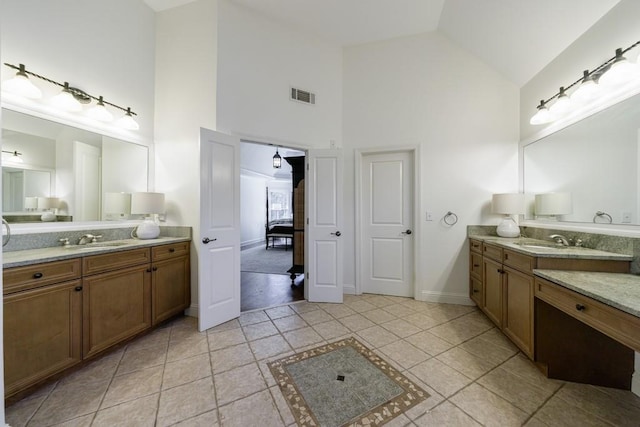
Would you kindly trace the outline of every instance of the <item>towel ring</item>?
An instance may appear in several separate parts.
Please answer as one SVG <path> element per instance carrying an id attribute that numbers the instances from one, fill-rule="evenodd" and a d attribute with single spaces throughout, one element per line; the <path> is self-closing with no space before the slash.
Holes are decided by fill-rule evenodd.
<path id="1" fill-rule="evenodd" d="M 610 225 L 612 222 L 612 217 L 608 213 L 601 211 L 597 211 L 594 217 L 593 218 L 593 222 L 596 223 L 596 219 L 599 218 L 604 218 Z"/>
<path id="2" fill-rule="evenodd" d="M 454 213 L 450 211 L 448 211 L 444 217 L 443 220 L 447 225 L 451 226 L 455 225 L 458 221 L 458 216 Z"/>

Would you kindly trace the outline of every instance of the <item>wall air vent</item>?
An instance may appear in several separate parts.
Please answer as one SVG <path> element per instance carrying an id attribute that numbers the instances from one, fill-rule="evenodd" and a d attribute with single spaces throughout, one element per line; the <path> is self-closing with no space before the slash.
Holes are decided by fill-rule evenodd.
<path id="1" fill-rule="evenodd" d="M 310 92 L 295 88 L 292 87 L 290 93 L 290 98 L 291 100 L 307 104 L 315 105 L 315 94 Z"/>

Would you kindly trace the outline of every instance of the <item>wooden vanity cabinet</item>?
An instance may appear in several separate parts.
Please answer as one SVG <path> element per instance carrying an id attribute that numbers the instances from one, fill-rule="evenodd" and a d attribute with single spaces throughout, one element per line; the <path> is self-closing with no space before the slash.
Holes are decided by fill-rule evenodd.
<path id="1" fill-rule="evenodd" d="M 5 270 L 4 279 L 4 369 L 5 395 L 10 396 L 79 363 L 82 358 L 82 292 L 79 260 L 71 260 Z M 59 283 L 55 281 L 61 278 L 67 279 Z"/>
<path id="2" fill-rule="evenodd" d="M 181 242 L 174 245 L 168 245 L 153 247 L 151 251 L 152 262 L 152 300 L 151 304 L 152 326 L 184 311 L 190 304 L 190 279 L 189 242 Z"/>
<path id="3" fill-rule="evenodd" d="M 469 270 L 470 272 L 470 291 L 469 296 L 479 307 L 483 305 L 483 300 L 482 259 L 482 242 L 471 239 L 470 244 Z"/>
<path id="4" fill-rule="evenodd" d="M 4 290 L 4 338 L 5 394 L 8 398 L 99 353 L 107 350 L 114 345 L 139 334 L 185 310 L 190 305 L 190 284 L 189 241 L 147 248 L 134 249 L 28 266 L 11 268 L 3 270 Z"/>

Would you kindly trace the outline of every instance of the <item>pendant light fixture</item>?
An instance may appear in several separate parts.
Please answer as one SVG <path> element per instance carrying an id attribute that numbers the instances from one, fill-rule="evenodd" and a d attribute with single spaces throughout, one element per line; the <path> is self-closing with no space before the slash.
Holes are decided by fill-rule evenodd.
<path id="1" fill-rule="evenodd" d="M 276 152 L 274 156 L 273 157 L 273 168 L 281 168 L 281 161 L 282 159 L 278 152 L 278 148 L 276 148 Z"/>
<path id="2" fill-rule="evenodd" d="M 42 97 L 42 91 L 29 80 L 24 63 L 19 65 L 18 71 L 14 77 L 2 83 L 2 90 L 20 96 L 31 99 L 38 99 Z"/>

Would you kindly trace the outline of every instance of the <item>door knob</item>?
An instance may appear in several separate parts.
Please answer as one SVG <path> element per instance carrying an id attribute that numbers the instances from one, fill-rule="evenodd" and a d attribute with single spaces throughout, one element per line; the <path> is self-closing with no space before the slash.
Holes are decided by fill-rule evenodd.
<path id="1" fill-rule="evenodd" d="M 339 231 L 334 232 L 336 233 L 331 233 L 331 235 L 334 235 L 338 237 L 341 236 L 341 232 Z"/>
<path id="2" fill-rule="evenodd" d="M 410 235 L 412 234 L 412 230 L 408 229 L 405 231 L 401 233 L 403 234 Z"/>
<path id="3" fill-rule="evenodd" d="M 202 239 L 202 243 L 207 244 L 211 242 L 213 242 L 217 240 L 217 238 L 211 239 L 207 237 L 206 237 Z"/>

